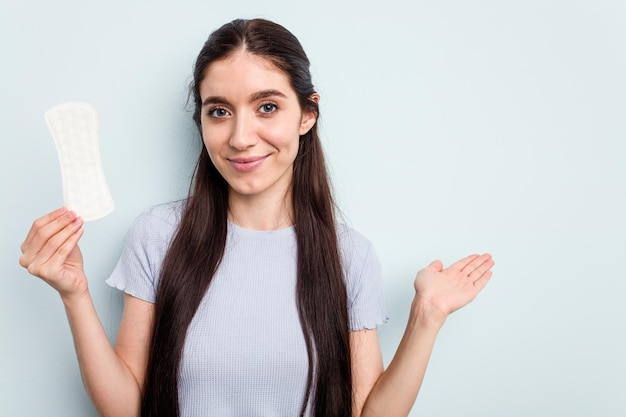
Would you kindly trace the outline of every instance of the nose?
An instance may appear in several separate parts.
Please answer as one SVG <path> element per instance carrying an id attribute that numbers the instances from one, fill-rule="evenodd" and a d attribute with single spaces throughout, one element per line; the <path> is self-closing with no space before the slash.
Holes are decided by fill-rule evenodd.
<path id="1" fill-rule="evenodd" d="M 253 146 L 259 141 L 254 127 L 255 123 L 253 119 L 252 120 L 244 115 L 240 115 L 235 119 L 234 129 L 230 138 L 229 145 L 233 148 L 242 151 L 247 149 Z"/>

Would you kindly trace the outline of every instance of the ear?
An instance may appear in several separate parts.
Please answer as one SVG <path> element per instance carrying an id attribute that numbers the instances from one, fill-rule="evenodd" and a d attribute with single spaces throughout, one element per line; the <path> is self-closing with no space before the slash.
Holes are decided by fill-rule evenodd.
<path id="1" fill-rule="evenodd" d="M 299 132 L 300 136 L 306 134 L 315 124 L 317 120 L 317 113 L 312 110 L 303 111 Z M 316 103 L 319 103 L 320 98 L 318 94 L 314 92 L 308 99 Z"/>

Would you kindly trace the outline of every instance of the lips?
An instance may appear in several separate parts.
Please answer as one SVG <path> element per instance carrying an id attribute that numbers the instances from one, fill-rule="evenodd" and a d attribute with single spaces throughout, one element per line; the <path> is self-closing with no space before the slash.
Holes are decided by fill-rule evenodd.
<path id="1" fill-rule="evenodd" d="M 256 169 L 263 164 L 263 163 L 268 157 L 268 155 L 264 156 L 260 156 L 241 158 L 229 158 L 228 160 L 231 166 L 236 170 L 242 172 L 248 172 L 252 171 Z"/>

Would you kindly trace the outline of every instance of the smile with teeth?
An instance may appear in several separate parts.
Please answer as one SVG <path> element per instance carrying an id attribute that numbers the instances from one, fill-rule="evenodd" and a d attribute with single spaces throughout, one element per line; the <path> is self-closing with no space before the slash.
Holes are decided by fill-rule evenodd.
<path id="1" fill-rule="evenodd" d="M 242 172 L 249 172 L 254 170 L 263 164 L 269 155 L 265 155 L 267 156 L 262 156 L 242 158 L 228 158 L 230 165 L 236 170 Z"/>

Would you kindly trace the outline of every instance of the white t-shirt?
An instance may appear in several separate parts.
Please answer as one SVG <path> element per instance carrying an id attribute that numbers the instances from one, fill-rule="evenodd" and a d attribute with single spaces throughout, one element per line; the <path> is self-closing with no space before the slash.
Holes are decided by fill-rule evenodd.
<path id="1" fill-rule="evenodd" d="M 296 267 L 297 247 L 294 227 L 270 231 L 247 230 L 229 222 L 225 253 L 216 273 L 188 329 L 179 375 L 179 398 L 181 417 L 225 417 L 298 416 L 305 392 L 308 369 L 308 358 L 296 304 Z M 145 301 L 154 302 L 162 262 L 179 222 L 184 201 L 155 207 L 138 217 L 129 232 L 121 258 L 107 283 Z M 341 225 L 337 230 L 347 288 L 350 330 L 358 330 L 377 327 L 387 321 L 379 264 L 371 243 L 350 228 Z"/>

